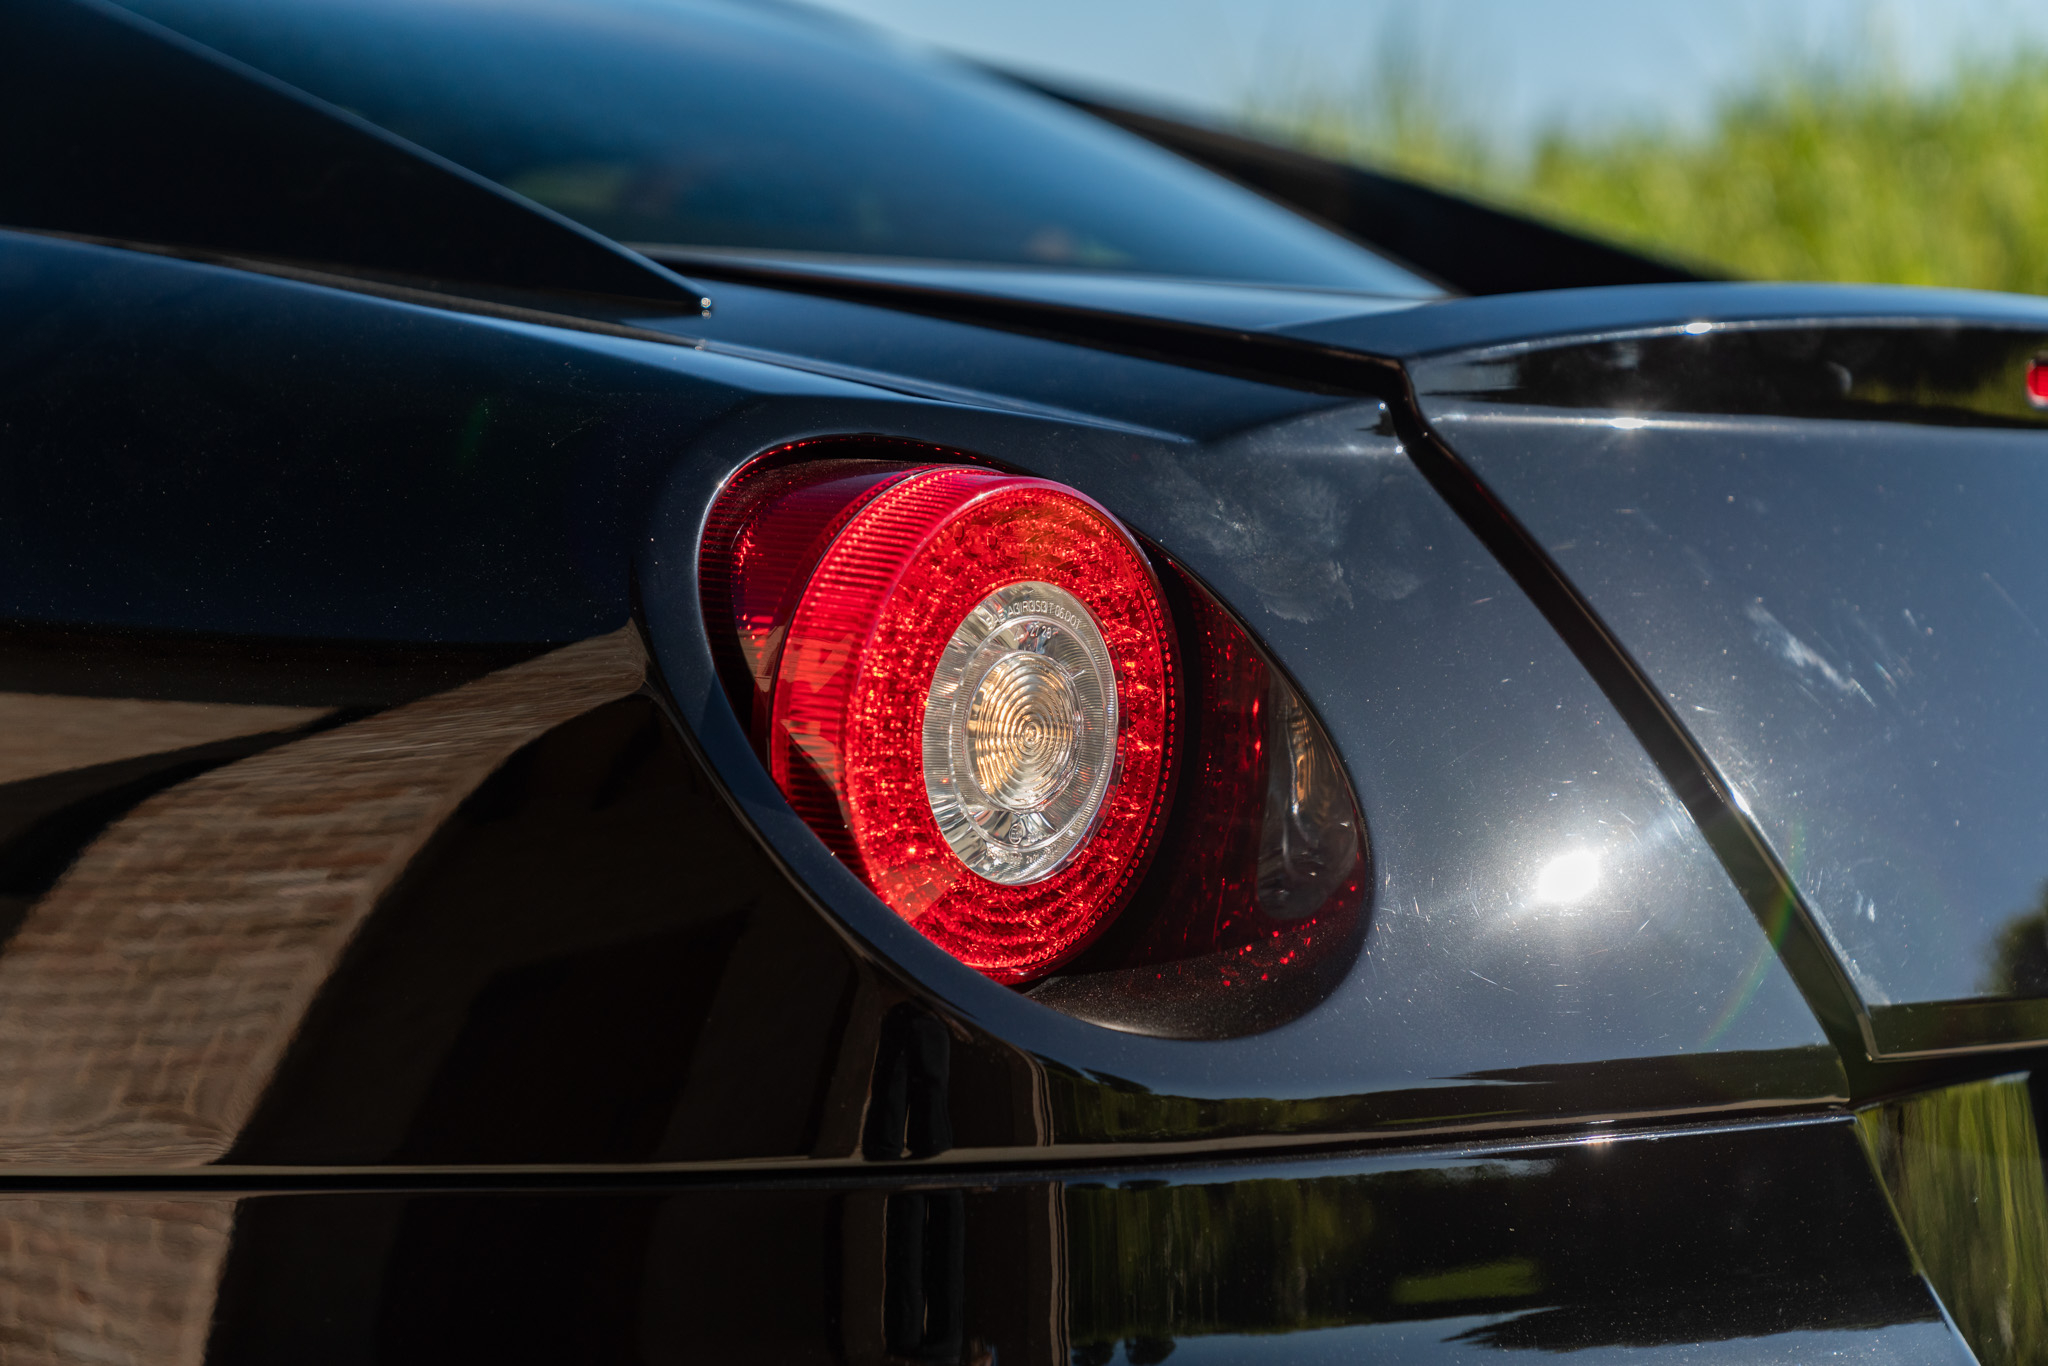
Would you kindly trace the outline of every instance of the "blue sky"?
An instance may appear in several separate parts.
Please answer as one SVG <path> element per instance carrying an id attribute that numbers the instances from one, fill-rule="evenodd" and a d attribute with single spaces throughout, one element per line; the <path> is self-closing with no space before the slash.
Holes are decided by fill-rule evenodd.
<path id="1" fill-rule="evenodd" d="M 1390 40 L 1422 54 L 1433 86 L 1511 145 L 1556 119 L 1585 125 L 1646 118 L 1696 125 L 1717 92 L 1774 63 L 1857 50 L 1886 52 L 1909 80 L 1943 79 L 1959 56 L 1994 56 L 2019 44 L 2048 45 L 2048 3 L 2007 0 L 1730 0 L 1685 4 L 1654 0 L 1410 0 L 1005 0 L 812 0 L 896 33 L 967 55 L 1197 111 L 1228 112 L 1259 92 L 1303 80 L 1342 88 L 1373 69 L 1376 51 Z"/>

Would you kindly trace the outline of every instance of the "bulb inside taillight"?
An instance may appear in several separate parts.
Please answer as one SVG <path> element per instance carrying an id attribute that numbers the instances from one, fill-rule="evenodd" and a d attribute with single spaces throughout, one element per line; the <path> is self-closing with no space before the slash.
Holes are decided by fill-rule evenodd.
<path id="1" fill-rule="evenodd" d="M 929 804 L 944 840 L 965 866 L 993 882 L 1012 886 L 1040 882 L 1068 864 L 1089 840 L 1117 772 L 1119 713 L 1114 661 L 1094 616 L 1076 596 L 1047 582 L 1018 582 L 996 589 L 967 613 L 942 652 L 925 701 L 922 731 L 924 778 Z"/>
<path id="2" fill-rule="evenodd" d="M 706 548 L 707 605 L 731 622 L 727 683 L 752 699 L 754 730 L 772 774 L 803 819 L 902 917 L 962 961 L 1003 982 L 1031 980 L 1072 958 L 1116 916 L 1145 870 L 1161 829 L 1176 758 L 1177 678 L 1170 616 L 1146 555 L 1109 512 L 1074 490 L 1046 481 L 957 466 L 889 467 L 836 464 L 745 479 L 721 501 Z"/>

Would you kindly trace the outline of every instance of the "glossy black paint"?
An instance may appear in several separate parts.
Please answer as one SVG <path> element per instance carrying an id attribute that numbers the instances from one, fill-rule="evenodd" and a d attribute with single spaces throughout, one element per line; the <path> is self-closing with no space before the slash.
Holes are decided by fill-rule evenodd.
<path id="1" fill-rule="evenodd" d="M 222 1161 L 232 1166 L 710 1163 L 752 1159 L 875 1160 L 1084 1144 L 1248 1137 L 1264 1125 L 1308 1133 L 1422 1118 L 1447 1106 L 1481 1104 L 1492 1122 L 1603 1097 L 1609 1104 L 1688 1096 L 1713 1103 L 1767 1098 L 1760 1086 L 1801 1084 L 1796 1062 L 1736 1054 L 1722 1062 L 1536 1068 L 1472 1078 L 1466 1086 L 1291 1106 L 1201 1105 L 1048 1064 L 961 1023 L 849 948 L 750 843 L 648 701 L 631 699 L 596 709 L 526 747 L 472 795 L 417 859 L 323 986 L 255 1114 Z"/>
<path id="2" fill-rule="evenodd" d="M 74 767 L 0 784 L 0 946 L 19 928 L 34 904 L 50 892 L 87 846 L 111 824 L 148 798 L 206 772 L 350 719 L 348 713 L 329 712 L 309 721 L 227 739 L 184 745 L 139 755 Z"/>
<path id="3" fill-rule="evenodd" d="M 1380 408 L 840 303 L 738 290 L 699 330 L 707 349 L 537 328 L 98 248 L 15 238 L 16 309 L 45 344 L 15 352 L 40 383 L 15 389 L 14 427 L 37 458 L 12 470 L 20 531 L 10 615 L 316 640 L 530 643 L 604 630 L 640 602 L 674 716 L 709 763 L 710 787 L 674 755 L 654 807 L 625 806 L 561 848 L 564 870 L 629 848 L 646 815 L 694 790 L 706 849 L 746 848 L 746 825 L 764 834 L 774 863 L 717 862 L 734 879 L 722 905 L 794 905 L 777 863 L 822 904 L 821 973 L 867 975 L 947 1025 L 949 1144 L 961 1152 L 1097 1143 L 1172 1145 L 1300 1135 L 1520 1126 L 1634 1110 L 1824 1104 L 1843 1093 L 1833 1053 L 1675 799 L 1541 619 L 1413 470 Z M 1282 1029 L 1222 1044 L 1177 1043 L 1086 1026 L 969 974 L 904 927 L 827 856 L 768 785 L 713 677 L 691 574 L 703 512 L 725 476 L 759 451 L 820 434 L 866 431 L 948 446 L 1073 483 L 1101 499 L 1232 604 L 1321 714 L 1368 811 L 1381 878 L 1366 959 L 1328 1003 Z M 254 1163 L 695 1162 L 942 1150 L 938 1126 L 818 1140 L 815 1116 L 841 1071 L 863 1095 L 876 1042 L 800 1031 L 758 1102 L 794 1117 L 755 1137 L 677 1071 L 649 1090 L 639 1119 L 576 1103 L 518 1109 L 579 1091 L 568 1043 L 647 1059 L 699 1037 L 692 1070 L 765 1048 L 764 1036 L 678 1017 L 648 978 L 591 1013 L 588 983 L 634 966 L 583 958 L 650 934 L 735 998 L 781 999 L 774 964 L 689 939 L 725 913 L 690 890 L 701 869 L 669 852 L 572 919 L 551 920 L 543 868 L 523 878 L 529 939 L 478 956 L 491 884 L 463 817 L 416 875 L 440 878 L 438 931 L 399 894 L 372 920 L 234 1153 Z M 718 353 L 735 333 L 749 351 L 808 337 L 823 369 L 860 346 L 944 403 Z M 1604 860 L 1600 891 L 1578 906 L 1536 904 L 1545 863 L 1577 850 Z M 399 981 L 441 1041 L 404 1060 L 417 1082 L 384 1086 Z M 1008 372 L 1021 392 L 1001 408 L 960 401 Z M 129 300 L 118 321 L 77 306 L 88 285 Z M 501 1020 L 497 1057 L 463 1022 Z M 681 1139 L 710 1114 L 727 1114 L 721 1138 Z M 926 1067 L 904 1104 L 937 1096 Z M 519 1033 L 525 1017 L 587 1024 Z M 158 508 L 207 509 L 168 528 Z M 423 1119 L 470 1107 L 466 1128 Z M 973 1096 L 1041 1095 L 1008 1109 Z"/>
<path id="4" fill-rule="evenodd" d="M 1126 300 L 1146 283 L 1126 276 L 1107 282 L 1077 282 L 1070 276 L 1045 278 L 999 290 L 962 286 L 959 271 L 930 272 L 865 266 L 797 267 L 744 254 L 662 253 L 732 288 L 728 282 L 951 322 L 973 329 L 978 340 L 992 333 L 1031 337 L 1174 366 L 1218 377 L 1316 394 L 1391 399 L 1402 390 L 1398 368 L 1381 359 L 1308 344 L 1277 335 L 1274 313 L 1287 320 L 1266 291 L 1255 291 L 1235 307 L 1220 303 L 1213 290 L 1172 291 L 1173 304 L 1148 305 L 1144 317 L 1114 303 L 1120 293 Z M 856 327 L 851 337 L 802 333 L 788 341 L 781 357 L 860 347 L 866 330 Z M 913 374 L 963 363 L 990 368 L 978 345 L 965 357 L 937 352 L 909 367 Z M 690 319 L 651 323 L 663 334 L 697 336 L 705 331 Z M 859 378 L 894 386 L 889 371 L 868 369 Z M 979 401 L 1003 402 L 1001 386 L 972 395 Z M 1372 298 L 1368 311 L 1387 311 L 1391 301 Z M 753 310 L 741 327 L 760 327 L 761 315 Z M 1304 295 L 1308 302 L 1324 304 L 1327 293 Z M 1190 386 L 1196 395 L 1209 388 L 1208 378 Z M 720 319 L 714 326 L 724 336 L 732 321 Z"/>
<path id="5" fill-rule="evenodd" d="M 695 311 L 700 293 L 681 278 L 561 218 L 520 202 L 471 172 L 428 155 L 353 117 L 99 0 L 13 0 L 0 15 L 0 119 L 36 135 L 14 139 L 0 187 L 0 225 L 431 280 L 440 284 L 618 296 Z"/>
<path id="6" fill-rule="evenodd" d="M 1876 1049 L 1890 1054 L 2038 1036 L 2033 1008 L 1894 1014 L 1899 1006 L 1977 996 L 2026 996 L 2043 990 L 2026 949 L 2035 896 L 2048 870 L 2032 853 L 2048 832 L 2048 793 L 2032 791 L 2042 645 L 2025 603 L 2041 595 L 2034 529 L 2040 435 L 1995 427 L 2036 425 L 2020 385 L 2043 333 L 1937 329 L 1924 336 L 1898 327 L 1618 340 L 1542 358 L 1441 362 L 1417 371 L 1426 413 L 1447 441 L 1543 544 L 1671 704 L 1768 837 L 1828 936 L 1868 1010 Z M 1758 415 L 1705 422 L 1687 414 L 1728 409 Z"/>
<path id="7" fill-rule="evenodd" d="M 390 309 L 364 297 L 120 251 L 10 234 L 0 298 L 13 322 L 3 343 L 8 434 L 0 573 L 9 621 L 284 639 L 500 643 L 571 640 L 619 625 L 627 611 L 622 521 L 654 480 L 664 439 L 713 417 L 730 398 L 685 381 L 651 391 L 625 367 L 593 357 L 584 371 L 507 330 L 471 331 L 444 313 Z"/>
<path id="8" fill-rule="evenodd" d="M 831 294 L 831 285 L 896 286 L 884 306 L 942 317 L 974 319 L 971 309 L 996 309 L 1019 301 L 1036 307 L 1008 314 L 1016 329 L 1132 353 L 1143 345 L 1116 346 L 1119 330 L 1149 326 L 1155 334 L 1177 324 L 1248 337 L 1286 327 L 1418 307 L 1417 298 L 1332 289 L 1169 278 L 1124 272 L 1041 269 L 1025 271 L 984 265 L 894 261 L 882 258 L 796 257 L 769 252 L 648 245 L 648 256 L 707 278 L 746 280 L 782 291 Z M 1058 325 L 1061 314 L 1085 316 L 1089 324 L 1066 330 Z M 995 312 L 987 325 L 1000 326 L 1005 315 Z M 1277 373 L 1268 382 L 1286 383 Z M 1296 375 L 1294 388 L 1308 377 Z"/>
<path id="9" fill-rule="evenodd" d="M 865 1360 L 1451 1357 L 1520 1349 L 1664 1360 L 1969 1359 L 1925 1287 L 1841 1106 L 1903 1079 L 1860 1058 L 1909 1025 L 1947 1044 L 1973 1009 L 2026 1032 L 2005 1004 L 1891 1007 L 1845 1031 L 1814 940 L 1774 941 L 1800 859 L 1770 849 L 1671 701 L 1657 698 L 1587 591 L 1422 417 L 1393 358 L 1457 351 L 1460 401 L 1695 403 L 1801 423 L 2010 443 L 2027 416 L 1969 381 L 2009 374 L 2025 347 L 1950 346 L 1931 364 L 1880 326 L 1791 352 L 1709 327 L 1713 383 L 1670 334 L 1692 323 L 1828 316 L 2048 327 L 2037 306 L 1955 296 L 1677 286 L 1418 305 L 1104 277 L 991 284 L 969 272 L 723 261 L 716 316 L 673 277 L 396 140 L 108 10 L 33 0 L 21 22 L 109 33 L 106 61 L 20 98 L 75 102 L 84 151 L 21 201 L 129 226 L 34 225 L 214 258 L 215 265 L 0 232 L 0 922 L 0 1165 L 10 1333 L 188 1359 L 637 1358 L 715 1353 Z M 1374 905 L 1362 955 L 1322 996 L 1230 1040 L 1167 1038 L 1087 1022 L 968 973 L 895 918 L 823 851 L 766 780 L 718 686 L 697 605 L 697 539 L 717 488 L 758 453 L 825 438 L 912 443 L 1070 482 L 1101 500 L 1234 611 L 1316 711 L 1355 785 L 1373 834 Z M 1957 1200 L 1922 1145 L 1873 1149 L 1923 1258 Z M 141 126 L 184 181 L 94 183 Z M 1576 370 L 1470 353 L 1538 333 L 1589 341 Z M 268 191 L 349 170 L 360 220 Z M 1120 985 L 1083 962 L 1053 986 L 1100 998 Z M 1952 1256 L 1941 1289 L 1990 1340 Z M 1728 835 L 1759 840 L 1752 882 Z"/>
<path id="10" fill-rule="evenodd" d="M 400 642 L 243 635 L 21 623 L 0 626 L 0 692 L 108 699 L 135 699 L 371 711 L 423 698 L 531 658 L 547 649 L 546 643 Z"/>
<path id="11" fill-rule="evenodd" d="M 2029 365 L 2048 345 L 2048 334 L 2030 329 L 1995 329 L 1930 319 L 1857 325 L 1720 325 L 1696 320 L 1682 328 L 1564 346 L 1486 353 L 1463 362 L 1438 361 L 1421 367 L 1416 383 L 1428 397 L 1641 415 L 1653 413 L 1767 416 L 1940 425 L 2040 427 L 2048 424 L 2048 412 L 2029 401 L 2025 382 Z"/>
<path id="12" fill-rule="evenodd" d="M 1409 180 L 1257 139 L 1027 80 L 1022 82 L 1136 133 L 1372 245 L 1463 294 L 1481 295 L 1633 284 L 1686 282 L 1717 278 L 1711 272 L 1655 258 Z"/>
<path id="13" fill-rule="evenodd" d="M 1129 515 L 1139 531 L 1167 547 L 1239 608 L 1320 709 L 1357 782 L 1383 866 L 1390 870 L 1443 845 L 1424 831 L 1475 828 L 1482 817 L 1461 815 L 1458 792 L 1507 802 L 1533 825 L 1497 831 L 1501 843 L 1465 846 L 1474 863 L 1417 873 L 1406 891 L 1397 873 L 1383 883 L 1374 933 L 1381 940 L 1344 991 L 1298 1023 L 1257 1038 L 1199 1046 L 1208 1075 L 1293 1075 L 1312 1058 L 1332 1060 L 1339 1030 L 1366 1029 L 1375 1040 L 1370 1066 L 1396 1068 L 1401 1038 L 1441 1032 L 1423 1024 L 1394 1024 L 1407 1009 L 1456 1011 L 1462 1029 L 1509 1011 L 1532 1010 L 1489 1040 L 1435 1038 L 1431 1049 L 1516 1050 L 1562 1022 L 1551 1006 L 1581 970 L 1606 970 L 1614 957 L 1577 949 L 1521 958 L 1522 935 L 1573 936 L 1626 954 L 1644 945 L 1644 920 L 1604 920 L 1638 899 L 1630 855 L 1619 852 L 1610 899 L 1590 914 L 1522 917 L 1502 888 L 1508 877 L 1536 878 L 1546 860 L 1577 847 L 1575 829 L 1598 831 L 1610 820 L 1625 851 L 1626 821 L 1640 819 L 1646 840 L 1692 838 L 1675 807 L 1636 807 L 1626 794 L 1652 775 L 1603 737 L 1621 733 L 1589 685 L 1560 667 L 1566 657 L 1494 568 L 1469 552 L 1475 548 L 1387 440 L 1370 438 L 1379 411 L 1353 408 L 1166 462 L 1130 447 L 1109 460 L 1089 449 L 981 449 L 1039 472 L 1072 481 Z M 889 917 L 856 912 L 870 904 L 849 874 L 821 854 L 761 776 L 716 684 L 708 655 L 660 605 L 695 601 L 692 565 L 655 552 L 644 562 L 643 593 L 667 681 L 687 721 L 746 812 L 802 879 L 844 914 L 863 938 L 971 1011 L 973 1018 L 1005 1037 L 1065 1038 L 1066 1023 L 1017 1017 L 1015 997 L 969 993 L 964 974 Z M 1691 992 L 1707 981 L 1726 981 L 1733 993 L 1710 1011 L 1696 995 L 1684 1016 L 1644 1002 L 1656 1022 L 1622 1028 L 1616 996 L 1564 1025 L 1575 1035 L 1612 1028 L 1666 1030 L 1675 1047 L 1689 1017 L 1702 1043 L 1730 1046 L 1719 1011 L 1734 1025 L 1748 968 L 1730 964 L 1686 977 Z M 1508 794 L 1460 763 L 1492 764 L 1492 742 L 1509 735 L 1562 755 L 1585 743 L 1598 755 L 1568 770 L 1574 782 Z M 1706 950 L 1709 934 L 1727 945 L 1747 939 L 1749 922 L 1731 898 L 1657 926 Z M 1490 943 L 1499 956 L 1424 979 L 1405 1001 L 1379 995 L 1369 982 L 1413 978 L 1449 944 Z M 1165 1089 L 1151 1069 L 1167 1065 L 1173 1045 L 1124 1037 L 1116 1043 L 1118 1058 L 1084 1065 Z M 1282 506 L 1358 507 L 1357 519 L 1326 523 L 1316 541 L 1260 537 Z M 1660 867 L 1658 896 L 1684 886 L 1730 894 L 1702 847 L 1691 844 L 1680 863 Z M 667 494 L 677 524 L 697 519 L 715 484 L 689 485 L 680 480 Z M 1566 701 L 1553 696 L 1525 710 L 1521 691 L 1493 692 L 1509 674 L 1531 680 L 1539 695 L 1573 677 Z M 1493 679 L 1486 702 L 1467 690 L 1460 712 L 1429 710 L 1449 701 L 1454 677 Z M 1462 609 L 1497 602 L 1510 610 L 1467 634 Z M 1187 521 L 1146 522 L 1130 509 L 1191 510 Z M 1759 1004 L 1755 1020 L 1803 1018 L 1803 1011 Z M 1515 719 L 1497 726 L 1479 721 L 1496 706 Z M 1348 644 L 1369 640 L 1381 647 L 1362 658 Z M 1107 1040 L 1075 1035 L 1073 1045 L 1091 1049 Z M 1203 512 L 1214 500 L 1229 513 L 1213 521 Z M 1781 980 L 1756 980 L 1775 1001 Z M 1235 539 L 1216 539 L 1217 526 L 1238 528 Z M 1392 640 L 1415 640 L 1414 649 L 1383 648 Z M 1355 743 L 1360 726 L 1371 727 L 1371 741 Z M 1492 997 L 1464 1007 L 1469 992 Z M 1291 466 L 1300 482 L 1279 478 Z"/>
<path id="14" fill-rule="evenodd" d="M 812 1151 L 825 1136 L 833 1038 L 848 1028 L 858 973 L 838 943 L 732 830 L 650 700 L 635 697 L 604 705 L 530 743 L 462 802 L 328 979 L 228 1163 L 324 1164 L 565 1161 L 604 1162 Z M 746 1065 L 789 1076 L 792 1084 L 760 1089 L 723 1075 L 714 1039 L 747 1040 Z M 779 991 L 719 991 L 726 980 L 777 979 Z"/>
<path id="15" fill-rule="evenodd" d="M 2034 1358 L 2048 1324 L 2048 1180 L 2040 1138 L 2048 1100 L 2038 1074 L 2012 1073 L 1901 1097 L 1858 1113 L 1858 1128 L 1920 1264 L 1958 1330 L 1983 1366 L 2006 1366 Z"/>
<path id="16" fill-rule="evenodd" d="M 1119 1361 L 1486 1360 L 1525 1350 L 1590 1361 L 1789 1362 L 1839 1353 L 1874 1362 L 1964 1362 L 1970 1359 L 1920 1278 L 1846 1120 L 1822 1124 L 1631 1136 L 1576 1144 L 1235 1166 L 992 1173 L 904 1182 L 467 1193 L 266 1195 L 239 1202 L 206 1355 L 215 1363 L 292 1359 L 336 1363 L 448 1359 L 631 1361 L 763 1356 L 792 1361 Z"/>
<path id="17" fill-rule="evenodd" d="M 1383 258 L 1096 120 L 962 66 L 913 56 L 857 26 L 796 8 L 694 0 L 658 7 L 602 0 L 508 11 L 451 3 L 300 0 L 253 4 L 136 0 L 131 7 L 620 241 L 1101 269 L 1431 296 L 1433 287 Z"/>
<path id="18" fill-rule="evenodd" d="M 855 267 L 772 272 L 750 262 L 743 269 L 797 288 L 1180 361 L 1219 372 L 1338 392 L 1388 392 L 1369 358 L 1330 348 L 1328 341 L 1400 349 L 1500 342 L 1549 325 L 1618 339 L 1578 347 L 1594 359 L 1531 373 L 1549 391 L 1576 403 L 1580 392 L 1626 391 L 1632 402 L 1712 404 L 1746 410 L 1856 412 L 1909 423 L 2024 424 L 2017 393 L 2030 342 L 2025 331 L 1988 335 L 1983 328 L 2048 322 L 2037 302 L 2000 296 L 1855 287 L 1771 286 L 1612 289 L 1379 310 L 1340 322 L 1287 321 L 1285 305 L 1261 300 L 1236 313 L 1195 291 L 1184 300 L 1121 300 L 1169 323 L 1103 320 L 1104 291 L 1047 278 L 979 287 L 966 274 Z M 1571 645 L 1686 804 L 1854 1068 L 1881 1046 L 1843 971 L 1779 861 L 1687 729 L 1548 555 L 1396 398 L 1390 414 L 1428 476 Z M 1969 1040 L 2016 1043 L 2038 1035 L 2024 1009 L 1955 1004 L 1886 1008 L 1882 1050 L 1891 1053 L 1970 1045 Z M 1456 383 L 1522 383 L 1483 352 L 1453 363 Z M 1770 323 L 1838 314 L 1843 321 L 1773 341 Z M 1916 1082 L 1894 1065 L 1864 1077 L 1858 1085 L 1873 1093 Z M 1729 363 L 1719 373 L 1697 365 L 1709 347 Z"/>
<path id="19" fill-rule="evenodd" d="M 2048 318 L 2048 306 L 2038 297 L 1968 291 L 1885 286 L 1758 283 L 1739 282 L 1617 286 L 1606 288 L 1566 289 L 1445 301 L 1423 307 L 1292 325 L 1277 329 L 1282 336 L 1347 352 L 1411 360 L 1543 340 L 1555 344 L 1678 331 L 1693 323 L 1745 325 L 1825 323 L 1829 326 L 1959 324 L 1981 327 L 2039 328 Z"/>

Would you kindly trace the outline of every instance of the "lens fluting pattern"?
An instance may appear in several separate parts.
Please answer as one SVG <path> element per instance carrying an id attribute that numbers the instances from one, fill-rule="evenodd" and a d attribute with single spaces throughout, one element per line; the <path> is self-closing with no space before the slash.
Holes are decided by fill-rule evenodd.
<path id="1" fill-rule="evenodd" d="M 1075 764 L 1076 741 L 1085 722 L 1078 709 L 1075 686 L 1066 671 L 1046 656 L 1021 649 L 999 657 L 983 677 L 972 698 L 966 723 L 967 747 L 979 786 L 995 801 L 1014 810 L 1041 810 L 1070 780 Z"/>
<path id="2" fill-rule="evenodd" d="M 936 668 L 925 712 L 923 743 L 926 793 L 948 847 L 971 869 L 994 882 L 1013 885 L 1040 881 L 1067 863 L 1091 835 L 1115 768 L 1117 728 L 1115 681 L 1107 649 L 1093 617 L 1077 599 L 1051 584 L 1025 582 L 999 588 L 975 607 L 956 630 Z"/>

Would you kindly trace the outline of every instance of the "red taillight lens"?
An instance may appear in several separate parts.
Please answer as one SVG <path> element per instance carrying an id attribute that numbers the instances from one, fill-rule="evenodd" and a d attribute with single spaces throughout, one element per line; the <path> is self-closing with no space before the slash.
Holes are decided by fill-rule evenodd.
<path id="1" fill-rule="evenodd" d="M 1171 830 L 1161 845 L 1158 865 L 1110 939 L 1088 953 L 1085 964 L 1102 980 L 1071 1001 L 1076 1012 L 1156 1033 L 1212 1038 L 1269 1027 L 1319 999 L 1347 969 L 1359 945 L 1369 882 L 1366 829 L 1337 753 L 1306 703 L 1226 611 L 1197 584 L 1175 572 L 1168 577 L 1181 611 L 1185 688 L 1184 762 Z M 1116 1003 L 1105 1010 L 1102 984 L 1114 980 Z"/>
<path id="2" fill-rule="evenodd" d="M 705 607 L 724 682 L 780 787 L 813 830 L 898 913 L 963 962 L 1070 1013 L 1139 1032 L 1218 1038 L 1269 1028 L 1313 1006 L 1347 971 L 1362 941 L 1370 883 L 1367 833 L 1337 753 L 1306 704 L 1225 607 L 1164 559 L 1165 576 L 1107 511 L 1064 486 L 965 466 L 818 459 L 754 467 L 714 505 L 701 557 Z"/>
<path id="3" fill-rule="evenodd" d="M 2037 358 L 2029 363 L 2026 374 L 2025 384 L 2027 396 L 2031 404 L 2036 407 L 2048 407 L 2048 359 Z"/>
<path id="4" fill-rule="evenodd" d="M 1177 683 L 1170 617 L 1145 554 L 1107 511 L 1060 484 L 971 468 L 856 465 L 847 462 L 749 479 L 723 499 L 707 541 L 706 602 L 730 614 L 735 636 L 727 682 L 752 702 L 754 729 L 772 774 L 803 819 L 899 914 L 963 962 L 1002 982 L 1028 981 L 1072 958 L 1116 915 L 1143 873 L 1163 824 L 1175 761 Z"/>

